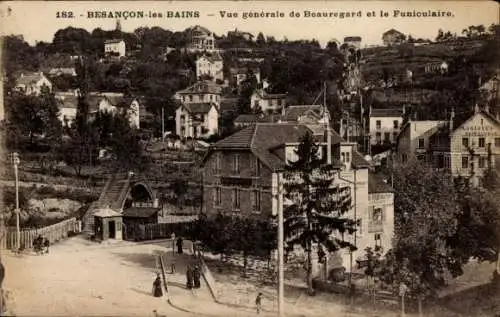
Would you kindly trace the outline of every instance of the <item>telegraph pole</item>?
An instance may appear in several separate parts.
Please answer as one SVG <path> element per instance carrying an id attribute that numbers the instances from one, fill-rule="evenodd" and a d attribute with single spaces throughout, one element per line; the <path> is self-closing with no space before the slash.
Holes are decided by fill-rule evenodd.
<path id="1" fill-rule="evenodd" d="M 277 190 L 278 224 L 278 316 L 283 317 L 285 313 L 284 302 L 284 220 L 282 200 L 281 193 L 282 195 L 281 186 L 281 178 L 279 173 L 277 173 L 277 182 L 278 186 Z"/>
<path id="2" fill-rule="evenodd" d="M 20 241 L 21 240 L 20 235 L 20 220 L 19 199 L 19 189 L 18 170 L 18 166 L 20 162 L 19 156 L 17 152 L 12 153 L 13 166 L 14 164 L 15 182 L 15 202 L 16 224 L 16 247 L 18 251 L 21 248 Z"/>
<path id="3" fill-rule="evenodd" d="M 163 106 L 161 110 L 162 124 L 162 142 L 164 141 L 164 137 L 165 133 L 164 128 L 164 108 Z"/>

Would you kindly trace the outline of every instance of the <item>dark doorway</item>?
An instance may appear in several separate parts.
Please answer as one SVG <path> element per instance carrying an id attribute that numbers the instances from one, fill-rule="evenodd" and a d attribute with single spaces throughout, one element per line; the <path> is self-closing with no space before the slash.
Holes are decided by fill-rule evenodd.
<path id="1" fill-rule="evenodd" d="M 115 221 L 109 221 L 109 238 L 111 239 L 115 239 L 116 235 L 116 226 Z"/>

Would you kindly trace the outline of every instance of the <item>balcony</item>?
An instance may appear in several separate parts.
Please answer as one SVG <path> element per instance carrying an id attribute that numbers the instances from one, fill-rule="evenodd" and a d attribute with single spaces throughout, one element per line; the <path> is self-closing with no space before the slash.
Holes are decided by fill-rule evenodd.
<path id="1" fill-rule="evenodd" d="M 371 233 L 379 233 L 383 232 L 383 222 L 376 222 L 372 221 L 368 223 L 368 232 Z"/>

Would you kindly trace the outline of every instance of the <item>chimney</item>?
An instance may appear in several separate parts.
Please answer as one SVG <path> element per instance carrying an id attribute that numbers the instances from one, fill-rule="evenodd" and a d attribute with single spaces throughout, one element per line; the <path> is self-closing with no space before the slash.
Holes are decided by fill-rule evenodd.
<path id="1" fill-rule="evenodd" d="M 453 131 L 454 127 L 453 124 L 454 126 L 454 121 L 455 115 L 454 108 L 452 108 L 451 111 L 449 119 L 449 126 L 450 132 Z"/>

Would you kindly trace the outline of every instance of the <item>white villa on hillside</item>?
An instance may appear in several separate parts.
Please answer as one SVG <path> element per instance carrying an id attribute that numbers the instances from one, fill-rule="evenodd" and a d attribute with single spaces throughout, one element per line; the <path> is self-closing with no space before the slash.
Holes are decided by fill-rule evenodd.
<path id="1" fill-rule="evenodd" d="M 120 57 L 122 57 L 126 55 L 126 46 L 124 41 L 119 39 L 115 39 L 113 40 L 106 40 L 105 43 L 105 55 L 115 56 Z"/>
<path id="2" fill-rule="evenodd" d="M 222 81 L 224 80 L 223 69 L 223 60 L 217 53 L 212 56 L 208 56 L 204 54 L 196 60 L 196 78 L 199 79 L 205 76 L 209 77 L 214 81 L 218 81 L 216 80 Z"/>
<path id="3" fill-rule="evenodd" d="M 44 87 L 51 91 L 52 91 L 52 84 L 49 79 L 45 76 L 43 72 L 35 72 L 33 73 L 21 73 L 17 80 L 16 79 L 15 89 L 20 92 L 26 95 L 39 95 Z"/>

